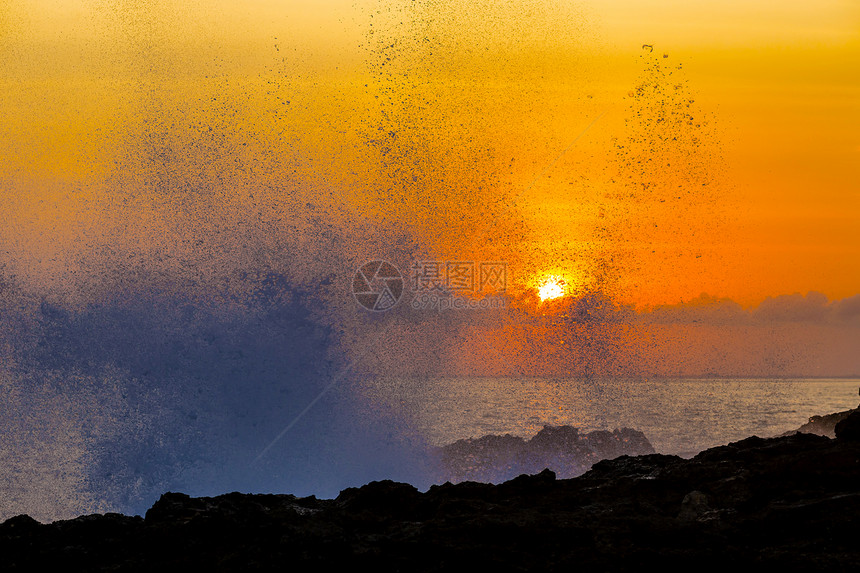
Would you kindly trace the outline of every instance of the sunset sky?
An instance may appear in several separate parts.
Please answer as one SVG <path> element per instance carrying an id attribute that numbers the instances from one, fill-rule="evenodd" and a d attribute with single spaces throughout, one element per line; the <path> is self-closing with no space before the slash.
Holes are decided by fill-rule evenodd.
<path id="1" fill-rule="evenodd" d="M 430 378 L 561 381 L 564 386 L 600 389 L 602 380 L 617 380 L 623 392 L 645 389 L 628 383 L 666 378 L 859 378 L 860 372 L 860 2 L 856 0 L 247 0 L 4 0 L 0 2 L 0 397 L 0 502 L 0 518 L 26 512 L 48 519 L 128 507 L 141 512 L 162 492 L 281 491 L 321 493 L 420 468 L 386 449 L 392 435 L 411 436 L 365 388 L 399 379 L 414 399 Z M 421 308 L 404 288 L 392 306 L 376 308 L 397 280 L 381 260 L 407 274 L 418 261 L 497 264 L 508 272 L 507 291 L 496 296 L 497 307 Z M 756 421 L 755 391 L 743 397 L 745 382 L 718 398 L 729 413 L 745 398 Z M 798 418 L 827 413 L 826 402 L 771 405 Z M 524 394 L 511 418 L 550 423 Z M 672 414 L 683 400 L 660 408 L 658 417 L 694 427 L 704 419 Z M 480 417 L 452 396 L 443 397 L 465 417 Z M 458 302 L 483 303 L 494 297 L 468 292 Z M 804 401 L 800 384 L 779 389 Z"/>
<path id="2" fill-rule="evenodd" d="M 564 275 L 573 287 L 595 286 L 602 271 L 613 276 L 604 286 L 620 301 L 642 306 L 685 302 L 705 293 L 752 306 L 771 296 L 815 290 L 834 300 L 860 293 L 860 7 L 855 1 L 682 1 L 498 2 L 150 2 L 41 0 L 3 3 L 0 13 L 0 101 L 2 242 L 7 272 L 61 289 L 82 272 L 80 263 L 128 250 L 128 257 L 182 267 L 186 258 L 216 268 L 227 257 L 250 257 L 225 236 L 233 229 L 250 229 L 257 250 L 274 249 L 287 229 L 313 229 L 305 205 L 331 212 L 330 223 L 343 230 L 359 215 L 386 218 L 418 235 L 426 252 L 438 257 L 510 260 L 520 286 L 532 286 L 549 272 Z M 681 134 L 674 142 L 661 140 L 661 114 L 669 113 L 662 125 Z M 673 126 L 682 107 L 696 118 Z M 349 261 L 373 254 L 357 246 Z"/>
<path id="3" fill-rule="evenodd" d="M 860 76 L 852 71 L 860 67 L 860 7 L 854 2 L 839 0 L 816 3 L 752 1 L 666 2 L 595 2 L 595 10 L 601 15 L 610 50 L 619 53 L 634 38 L 653 38 L 658 47 L 685 62 L 689 80 L 704 106 L 715 113 L 721 124 L 728 178 L 733 189 L 727 216 L 733 219 L 724 254 L 726 293 L 745 302 L 766 294 L 816 290 L 837 298 L 856 294 L 860 280 L 860 235 L 856 231 L 860 217 L 860 142 L 855 126 L 860 125 Z"/>

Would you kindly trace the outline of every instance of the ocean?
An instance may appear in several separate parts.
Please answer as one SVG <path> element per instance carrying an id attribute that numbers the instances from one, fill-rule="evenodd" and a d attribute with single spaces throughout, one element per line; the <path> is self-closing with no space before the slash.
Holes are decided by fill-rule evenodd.
<path id="1" fill-rule="evenodd" d="M 771 437 L 796 429 L 811 417 L 858 407 L 860 379 L 610 379 L 594 380 L 576 379 L 450 378 L 446 379 L 397 379 L 377 380 L 366 386 L 365 392 L 397 412 L 406 420 L 412 430 L 432 445 L 443 445 L 465 438 L 475 438 L 490 434 L 531 437 L 546 425 L 570 425 L 586 431 L 627 427 L 643 431 L 658 453 L 691 457 L 702 450 L 752 436 Z"/>

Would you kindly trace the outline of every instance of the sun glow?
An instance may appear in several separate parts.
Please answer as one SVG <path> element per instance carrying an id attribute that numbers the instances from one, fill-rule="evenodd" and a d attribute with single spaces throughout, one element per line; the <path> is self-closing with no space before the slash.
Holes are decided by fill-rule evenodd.
<path id="1" fill-rule="evenodd" d="M 538 289 L 538 294 L 542 302 L 562 297 L 565 293 L 565 288 L 566 284 L 564 280 L 559 277 L 554 275 L 550 275 L 544 279 Z"/>

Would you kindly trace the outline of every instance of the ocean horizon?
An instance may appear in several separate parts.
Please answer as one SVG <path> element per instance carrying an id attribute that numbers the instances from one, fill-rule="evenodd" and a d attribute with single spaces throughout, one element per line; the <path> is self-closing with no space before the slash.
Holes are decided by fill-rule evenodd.
<path id="1" fill-rule="evenodd" d="M 691 457 L 703 450 L 753 436 L 772 437 L 797 429 L 811 417 L 856 408 L 860 402 L 860 378 L 608 378 L 604 379 L 467 377 L 463 378 L 396 378 L 378 379 L 366 384 L 362 391 L 383 403 L 406 421 L 411 431 L 435 447 L 461 439 L 508 434 L 529 438 L 545 426 L 571 425 L 583 431 L 610 430 L 626 427 L 642 431 L 659 453 Z"/>

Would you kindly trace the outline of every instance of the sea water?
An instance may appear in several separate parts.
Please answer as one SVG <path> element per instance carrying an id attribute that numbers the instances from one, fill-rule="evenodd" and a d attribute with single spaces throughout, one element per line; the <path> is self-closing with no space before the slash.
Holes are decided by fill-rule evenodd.
<path id="1" fill-rule="evenodd" d="M 627 379 L 449 378 L 445 379 L 396 379 L 378 380 L 367 386 L 365 391 L 397 411 L 408 420 L 412 429 L 434 445 L 443 445 L 465 438 L 475 438 L 489 434 L 531 437 L 546 425 L 570 425 L 586 431 L 627 427 L 643 431 L 657 452 L 690 457 L 705 449 L 752 436 L 771 437 L 796 429 L 811 417 L 858 407 L 860 379 Z"/>

